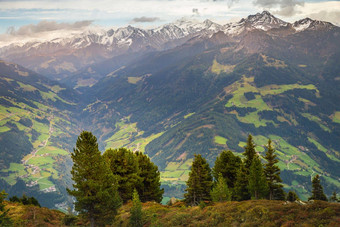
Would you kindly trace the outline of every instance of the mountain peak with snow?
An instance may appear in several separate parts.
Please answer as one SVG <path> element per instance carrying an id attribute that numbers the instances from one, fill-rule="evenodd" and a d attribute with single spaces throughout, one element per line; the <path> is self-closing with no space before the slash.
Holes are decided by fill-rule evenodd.
<path id="1" fill-rule="evenodd" d="M 266 31 L 271 29 L 273 28 L 277 28 L 285 26 L 289 25 L 288 24 L 288 23 L 274 16 L 270 13 L 267 11 L 263 11 L 262 13 L 258 13 L 254 15 L 250 15 L 246 18 L 244 18 L 238 23 L 244 23 L 247 27 L 254 28 Z"/>
<path id="2" fill-rule="evenodd" d="M 292 24 L 284 21 L 274 16 L 268 11 L 261 12 L 244 18 L 237 22 L 232 22 L 224 25 L 220 25 L 208 19 L 200 21 L 192 17 L 182 18 L 176 21 L 158 27 L 153 29 L 145 29 L 134 27 L 130 25 L 126 27 L 106 29 L 94 26 L 82 31 L 73 32 L 69 31 L 59 31 L 54 33 L 50 32 L 46 34 L 27 37 L 5 37 L 6 39 L 0 39 L 0 58 L 10 61 L 22 60 L 21 65 L 30 66 L 31 62 L 39 61 L 42 69 L 53 62 L 63 66 L 56 66 L 58 73 L 60 67 L 64 67 L 66 71 L 70 69 L 77 69 L 88 63 L 118 56 L 127 53 L 135 53 L 143 51 L 158 50 L 163 50 L 172 48 L 181 45 L 195 37 L 201 39 L 213 37 L 218 31 L 220 35 L 223 33 L 236 39 L 242 39 L 243 34 L 257 30 L 270 33 L 270 29 L 276 29 L 272 32 L 277 36 L 298 33 L 307 30 L 325 31 L 326 29 L 339 28 L 328 22 L 314 20 L 307 18 L 297 21 Z M 69 58 L 70 54 L 75 63 L 71 66 Z M 55 60 L 55 55 L 58 55 L 60 62 Z M 50 59 L 41 58 L 41 56 L 49 56 Z M 10 36 L 10 34 L 5 34 L 5 36 Z"/>
<path id="3" fill-rule="evenodd" d="M 315 20 L 312 19 L 307 17 L 307 18 L 302 19 L 293 23 L 293 28 L 298 32 L 300 32 L 306 30 L 312 30 L 325 29 L 329 29 L 335 27 L 332 23 L 323 21 Z"/>

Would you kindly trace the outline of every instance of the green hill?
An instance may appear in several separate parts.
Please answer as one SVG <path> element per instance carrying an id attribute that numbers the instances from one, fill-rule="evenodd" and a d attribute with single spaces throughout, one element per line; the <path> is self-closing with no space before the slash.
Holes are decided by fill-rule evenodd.
<path id="1" fill-rule="evenodd" d="M 0 166 L 1 188 L 6 190 L 11 196 L 16 195 L 20 196 L 24 193 L 38 198 L 41 203 L 45 206 L 53 207 L 57 202 L 61 203 L 65 201 L 65 189 L 60 185 L 65 185 L 69 180 L 69 168 L 67 163 L 70 162 L 69 153 L 72 147 L 74 132 L 77 126 L 71 116 L 77 107 L 76 106 L 78 94 L 74 91 L 64 86 L 17 65 L 1 61 L 0 64 L 0 89 L 1 93 L 0 120 Z"/>

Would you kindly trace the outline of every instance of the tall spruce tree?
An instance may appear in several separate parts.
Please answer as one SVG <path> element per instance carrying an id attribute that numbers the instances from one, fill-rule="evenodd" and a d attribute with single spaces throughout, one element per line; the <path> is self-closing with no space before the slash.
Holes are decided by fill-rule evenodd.
<path id="1" fill-rule="evenodd" d="M 249 134 L 247 139 L 247 143 L 245 147 L 244 148 L 245 150 L 243 154 L 245 158 L 244 158 L 243 162 L 246 170 L 248 174 L 249 173 L 250 165 L 251 167 L 252 161 L 253 159 L 256 154 L 255 147 L 256 146 L 253 141 L 252 135 L 250 134 Z"/>
<path id="2" fill-rule="evenodd" d="M 73 186 L 74 190 L 67 189 L 69 194 L 75 197 L 75 210 L 84 216 L 89 218 L 91 226 L 107 223 L 113 219 L 116 212 L 121 203 L 118 193 L 117 188 L 118 187 L 117 182 L 109 168 L 102 157 L 98 148 L 97 139 L 91 132 L 83 131 L 77 139 L 76 146 L 71 154 L 73 165 L 71 172 L 74 183 Z"/>
<path id="3" fill-rule="evenodd" d="M 189 174 L 189 178 L 186 184 L 187 184 L 187 188 L 185 190 L 188 192 L 184 194 L 185 200 L 188 205 L 192 205 L 194 206 L 199 205 L 200 202 L 206 200 L 210 201 L 211 199 L 210 192 L 213 184 L 212 179 L 211 170 L 208 163 L 207 162 L 201 155 L 195 155 L 194 158 L 191 169 L 191 171 Z"/>
<path id="4" fill-rule="evenodd" d="M 233 188 L 236 181 L 236 179 L 237 173 L 241 165 L 242 161 L 239 157 L 234 155 L 230 150 L 226 151 L 222 151 L 218 157 L 216 159 L 215 164 L 213 168 L 213 175 L 216 181 L 217 179 L 218 181 L 219 174 L 222 174 L 223 178 L 225 179 L 229 189 Z"/>
<path id="5" fill-rule="evenodd" d="M 220 172 L 216 183 L 213 187 L 211 194 L 212 201 L 216 202 L 229 201 L 231 200 L 231 193 L 226 182 L 221 173 Z"/>
<path id="6" fill-rule="evenodd" d="M 266 177 L 263 170 L 263 166 L 260 159 L 258 155 L 257 155 L 253 157 L 253 160 L 251 166 L 250 165 L 248 184 L 248 188 L 252 195 L 256 200 L 261 198 L 265 198 L 267 194 L 268 190 L 268 186 L 267 184 Z"/>
<path id="7" fill-rule="evenodd" d="M 243 163 L 242 163 L 240 168 L 237 174 L 236 179 L 235 185 L 232 192 L 232 199 L 235 200 L 239 201 L 248 200 L 251 198 L 251 195 L 248 189 L 248 175 Z"/>
<path id="8" fill-rule="evenodd" d="M 271 146 L 272 141 L 268 139 L 268 143 L 266 147 L 267 149 L 266 153 L 264 157 L 266 159 L 267 163 L 265 164 L 264 171 L 267 181 L 269 193 L 269 200 L 278 199 L 282 199 L 280 195 L 282 190 L 283 185 L 281 184 L 282 180 L 280 176 L 280 168 L 275 164 L 279 162 L 276 158 L 275 149 Z"/>
<path id="9" fill-rule="evenodd" d="M 132 206 L 130 212 L 130 226 L 135 227 L 141 227 L 143 226 L 142 215 L 142 205 L 140 200 L 139 197 L 138 193 L 136 189 L 134 189 L 132 201 Z"/>
<path id="10" fill-rule="evenodd" d="M 119 194 L 122 199 L 124 203 L 132 199 L 133 191 L 137 186 L 141 184 L 141 177 L 139 176 L 139 172 L 138 161 L 136 155 L 131 151 L 125 148 L 121 148 L 117 149 L 109 149 L 104 152 L 103 156 L 106 161 L 109 165 L 113 175 L 117 176 L 118 180 L 118 188 Z"/>
<path id="11" fill-rule="evenodd" d="M 323 188 L 320 182 L 320 178 L 318 174 L 313 178 L 312 183 L 312 196 L 307 200 L 320 200 L 327 201 L 327 198 L 323 191 Z"/>
<path id="12" fill-rule="evenodd" d="M 161 189 L 160 176 L 160 172 L 158 171 L 158 167 L 153 163 L 147 155 L 145 155 L 141 152 L 136 152 L 135 155 L 137 156 L 139 172 L 139 176 L 141 179 L 140 184 L 136 186 L 139 193 L 139 196 L 142 202 L 151 201 L 155 201 L 159 203 L 162 201 L 162 196 L 164 192 L 164 189 Z"/>

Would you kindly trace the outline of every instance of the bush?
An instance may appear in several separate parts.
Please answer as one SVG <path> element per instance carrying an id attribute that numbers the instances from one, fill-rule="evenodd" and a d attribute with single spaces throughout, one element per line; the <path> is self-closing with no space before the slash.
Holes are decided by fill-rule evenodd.
<path id="1" fill-rule="evenodd" d="M 295 192 L 291 191 L 289 191 L 289 194 L 288 192 L 286 200 L 290 202 L 294 202 L 298 200 L 300 200 L 298 196 Z"/>
<path id="2" fill-rule="evenodd" d="M 77 220 L 77 216 L 76 216 L 72 214 L 66 214 L 63 219 L 62 221 L 64 225 L 68 226 L 72 226 L 75 225 Z"/>
<path id="3" fill-rule="evenodd" d="M 203 209 L 207 206 L 205 202 L 203 201 L 202 200 L 199 204 L 200 209 Z"/>

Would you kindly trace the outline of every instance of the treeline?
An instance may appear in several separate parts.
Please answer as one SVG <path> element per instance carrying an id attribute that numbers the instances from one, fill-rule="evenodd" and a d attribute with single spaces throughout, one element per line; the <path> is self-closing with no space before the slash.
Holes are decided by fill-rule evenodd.
<path id="1" fill-rule="evenodd" d="M 83 131 L 78 138 L 73 152 L 71 156 L 74 162 L 71 172 L 74 183 L 72 191 L 68 189 L 69 194 L 75 197 L 75 210 L 83 217 L 90 221 L 91 226 L 111 223 L 115 216 L 118 208 L 129 200 L 133 200 L 133 207 L 131 211 L 131 220 L 137 227 L 140 220 L 141 207 L 140 202 L 152 201 L 161 202 L 164 189 L 160 189 L 160 174 L 156 165 L 145 155 L 140 152 L 133 152 L 124 148 L 106 150 L 103 154 L 99 151 L 96 137 L 90 132 Z M 216 158 L 214 167 L 211 169 L 205 158 L 200 155 L 195 155 L 190 172 L 184 199 L 188 206 L 203 205 L 207 202 L 212 201 L 216 202 L 233 200 L 240 201 L 254 199 L 285 200 L 294 201 L 299 199 L 295 192 L 289 192 L 286 198 L 280 175 L 280 170 L 277 165 L 278 161 L 270 139 L 266 146 L 266 154 L 261 158 L 265 161 L 263 165 L 260 155 L 256 152 L 253 138 L 249 134 L 242 159 L 229 151 L 224 151 Z M 319 175 L 316 175 L 312 182 L 313 190 L 310 199 L 317 200 L 327 200 L 320 182 Z"/>
<path id="2" fill-rule="evenodd" d="M 211 170 L 206 160 L 200 155 L 195 155 L 188 181 L 187 182 L 187 192 L 184 196 L 185 200 L 188 205 L 197 205 L 202 202 L 207 201 L 225 201 L 232 200 L 239 201 L 253 199 L 285 200 L 285 195 L 283 189 L 282 181 L 280 177 L 280 169 L 276 164 L 278 161 L 270 140 L 268 141 L 266 154 L 263 158 L 267 161 L 263 165 L 260 158 L 256 151 L 254 142 L 251 135 L 249 134 L 243 155 L 243 159 L 235 155 L 230 151 L 223 151 L 216 159 L 214 167 Z"/>
<path id="3" fill-rule="evenodd" d="M 272 146 L 272 141 L 268 139 L 265 156 L 262 157 L 266 163 L 263 164 L 259 155 L 256 151 L 252 136 L 249 134 L 243 154 L 243 159 L 235 155 L 230 151 L 223 151 L 216 159 L 214 167 L 211 169 L 205 158 L 200 155 L 195 155 L 187 183 L 186 194 L 184 195 L 186 204 L 193 206 L 201 204 L 203 205 L 207 202 L 212 201 L 216 202 L 221 201 L 240 201 L 254 199 L 282 200 L 295 201 L 299 199 L 296 193 L 291 191 L 286 196 L 283 189 L 282 180 L 280 176 L 280 168 L 276 165 L 278 162 L 275 150 Z M 321 200 L 328 201 L 323 191 L 323 188 L 320 183 L 319 174 L 313 178 L 312 185 L 313 189 L 312 194 L 309 200 Z M 331 201 L 337 201 L 336 194 L 334 191 Z"/>
<path id="4" fill-rule="evenodd" d="M 9 200 L 10 202 L 14 202 L 21 203 L 24 205 L 32 205 L 36 206 L 41 207 L 41 206 L 38 201 L 35 197 L 29 197 L 24 194 L 21 198 L 20 198 L 16 196 L 10 197 Z"/>
<path id="5" fill-rule="evenodd" d="M 68 189 L 68 193 L 76 199 L 75 204 L 75 210 L 82 216 L 90 221 L 91 226 L 106 224 L 111 222 L 115 216 L 118 208 L 124 203 L 132 199 L 134 192 L 138 194 L 141 202 L 152 201 L 161 202 L 164 190 L 160 188 L 160 174 L 157 166 L 152 163 L 149 157 L 139 152 L 133 152 L 123 148 L 106 150 L 103 154 L 99 151 L 98 146 L 97 139 L 91 132 L 83 131 L 78 138 L 75 147 L 71 156 L 73 160 L 73 166 L 71 172 L 74 183 L 72 190 Z"/>
<path id="6" fill-rule="evenodd" d="M 72 189 L 67 189 L 68 193 L 75 198 L 74 207 L 81 219 L 89 221 L 92 226 L 100 226 L 112 223 L 118 209 L 122 204 L 132 200 L 132 207 L 130 213 L 130 226 L 142 226 L 142 209 L 141 202 L 152 201 L 161 202 L 164 189 L 161 189 L 160 174 L 156 165 L 152 163 L 149 157 L 140 152 L 133 152 L 125 148 L 109 149 L 103 153 L 99 151 L 97 139 L 91 132 L 83 131 L 77 139 L 76 146 L 71 154 L 73 165 L 71 172 L 74 183 Z M 224 151 L 216 158 L 214 167 L 210 168 L 205 158 L 200 155 L 195 155 L 189 175 L 183 201 L 190 206 L 205 206 L 208 202 L 237 201 L 256 199 L 281 200 L 295 201 L 299 199 L 295 192 L 290 191 L 286 196 L 284 192 L 276 155 L 270 139 L 267 144 L 265 156 L 261 157 L 256 151 L 252 136 L 249 134 L 243 154 L 243 159 L 235 155 L 230 151 Z M 319 174 L 312 179 L 312 196 L 308 199 L 315 200 L 327 200 L 320 182 Z M 4 210 L 3 201 L 7 194 L 1 191 L 0 196 L 0 225 L 8 221 L 8 210 Z M 40 206 L 37 200 L 24 195 L 22 198 L 12 197 L 9 201 Z M 64 219 L 64 224 L 74 224 L 78 218 L 70 212 Z M 335 191 L 330 199 L 333 203 L 338 201 Z"/>

